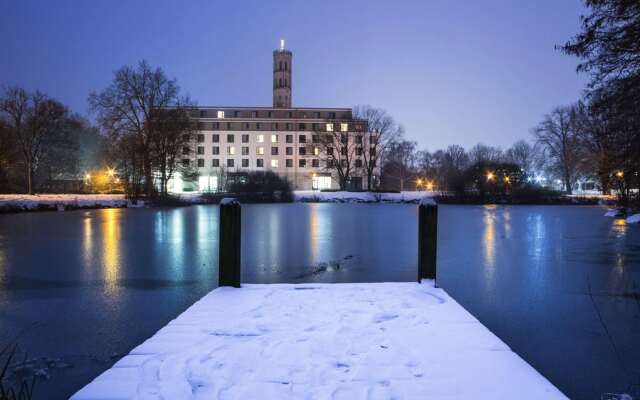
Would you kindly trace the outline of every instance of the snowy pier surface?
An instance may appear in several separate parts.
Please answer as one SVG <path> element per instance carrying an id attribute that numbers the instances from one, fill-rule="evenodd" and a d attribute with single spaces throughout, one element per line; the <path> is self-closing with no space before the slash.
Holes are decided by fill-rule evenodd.
<path id="1" fill-rule="evenodd" d="M 417 283 L 244 285 L 239 289 L 224 287 L 212 291 L 72 397 L 76 400 L 85 399 L 493 399 L 566 399 L 564 395 L 442 290 L 434 288 L 432 282 Z"/>

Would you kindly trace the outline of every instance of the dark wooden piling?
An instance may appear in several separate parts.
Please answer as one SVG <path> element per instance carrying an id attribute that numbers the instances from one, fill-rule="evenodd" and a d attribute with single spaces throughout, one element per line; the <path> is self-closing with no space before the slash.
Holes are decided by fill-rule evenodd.
<path id="1" fill-rule="evenodd" d="M 235 198 L 224 198 L 220 203 L 219 249 L 219 286 L 227 286 L 240 287 L 241 279 L 241 205 Z"/>
<path id="2" fill-rule="evenodd" d="M 423 279 L 436 279 L 437 234 L 438 207 L 434 200 L 429 198 L 425 198 L 420 202 L 419 207 L 418 236 L 418 274 L 417 279 L 419 283 Z"/>

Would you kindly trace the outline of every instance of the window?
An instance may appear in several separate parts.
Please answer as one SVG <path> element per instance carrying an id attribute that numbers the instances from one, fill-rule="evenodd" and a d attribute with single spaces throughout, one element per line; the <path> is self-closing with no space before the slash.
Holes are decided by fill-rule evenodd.
<path id="1" fill-rule="evenodd" d="M 182 154 L 184 155 L 188 155 L 190 151 L 189 152 L 189 147 L 183 147 L 182 150 Z"/>
<path id="2" fill-rule="evenodd" d="M 235 147 L 233 146 L 228 146 L 227 149 L 227 154 L 230 155 L 235 155 Z"/>
<path id="3" fill-rule="evenodd" d="M 250 124 L 247 122 L 245 122 L 243 126 L 244 126 L 244 130 L 249 130 L 250 128 Z"/>
<path id="4" fill-rule="evenodd" d="M 205 128 L 205 124 L 201 122 L 198 122 L 197 125 L 197 129 L 200 130 L 204 130 Z"/>
<path id="5" fill-rule="evenodd" d="M 278 147 L 271 147 L 271 155 L 278 155 Z"/>
<path id="6" fill-rule="evenodd" d="M 306 135 L 299 135 L 299 143 L 306 143 Z"/>
<path id="7" fill-rule="evenodd" d="M 204 135 L 202 134 L 198 134 L 197 137 L 197 142 L 201 143 L 204 142 Z"/>
<path id="8" fill-rule="evenodd" d="M 202 146 L 198 146 L 197 149 L 197 154 L 200 155 L 204 155 L 204 149 L 206 149 Z"/>
<path id="9" fill-rule="evenodd" d="M 312 167 L 315 168 L 319 168 L 320 163 L 319 160 L 320 159 L 313 159 L 312 162 Z"/>
<path id="10" fill-rule="evenodd" d="M 362 156 L 363 154 L 363 149 L 361 147 L 357 147 L 359 148 L 356 148 L 356 156 Z"/>
<path id="11" fill-rule="evenodd" d="M 299 167 L 301 168 L 305 168 L 306 166 L 306 160 L 304 159 L 300 159 L 299 162 Z"/>
<path id="12" fill-rule="evenodd" d="M 279 160 L 277 159 L 271 159 L 271 167 L 274 168 L 278 168 Z"/>
<path id="13" fill-rule="evenodd" d="M 206 111 L 204 110 L 200 110 L 200 116 L 201 118 L 206 117 Z"/>
<path id="14" fill-rule="evenodd" d="M 341 149 L 341 153 L 343 156 L 347 156 L 347 149 L 348 148 L 344 147 L 342 148 Z"/>
<path id="15" fill-rule="evenodd" d="M 217 118 L 221 119 L 225 118 L 225 112 L 223 111 L 217 111 Z"/>
<path id="16" fill-rule="evenodd" d="M 244 155 L 249 155 L 249 147 L 247 146 L 243 146 L 241 149 L 241 154 Z"/>
<path id="17" fill-rule="evenodd" d="M 234 143 L 234 136 L 233 134 L 229 134 L 228 136 L 227 134 L 227 142 L 230 143 Z"/>
<path id="18" fill-rule="evenodd" d="M 215 143 L 219 142 L 220 140 L 219 134 L 213 134 L 212 137 L 212 141 Z"/>
<path id="19" fill-rule="evenodd" d="M 315 118 L 318 119 L 321 117 L 321 116 L 320 112 L 315 112 Z"/>
<path id="20" fill-rule="evenodd" d="M 331 119 L 335 119 L 336 117 L 336 113 L 334 112 L 330 112 L 329 114 L 329 118 Z"/>
<path id="21" fill-rule="evenodd" d="M 340 124 L 341 128 L 341 132 L 348 132 L 348 123 L 342 123 Z"/>
<path id="22" fill-rule="evenodd" d="M 320 135 L 312 135 L 312 142 L 315 143 L 320 143 Z"/>
<path id="23" fill-rule="evenodd" d="M 314 154 L 315 156 L 319 156 L 320 152 L 320 149 L 318 147 L 314 147 Z"/>
<path id="24" fill-rule="evenodd" d="M 290 123 L 286 123 L 286 129 L 288 130 L 292 130 L 292 124 Z"/>
<path id="25" fill-rule="evenodd" d="M 215 155 L 219 155 L 220 153 L 220 148 L 218 146 L 214 146 L 213 148 L 212 146 L 212 154 Z"/>
<path id="26" fill-rule="evenodd" d="M 293 143 L 293 135 L 286 135 L 286 143 Z"/>
<path id="27" fill-rule="evenodd" d="M 264 155 L 264 147 L 260 146 L 256 148 L 256 154 L 260 155 Z"/>
<path id="28" fill-rule="evenodd" d="M 189 162 L 190 160 L 186 158 L 184 159 L 182 159 L 182 164 L 184 168 L 185 166 L 185 168 L 189 166 L 190 162 Z"/>
<path id="29" fill-rule="evenodd" d="M 289 111 L 288 113 L 288 117 L 291 118 L 293 118 L 293 112 Z"/>
<path id="30" fill-rule="evenodd" d="M 328 147 L 326 151 L 327 155 L 333 155 L 333 148 L 329 147 Z"/>
<path id="31" fill-rule="evenodd" d="M 347 168 L 347 162 L 344 158 L 342 161 L 341 159 L 341 164 L 342 168 Z"/>
<path id="32" fill-rule="evenodd" d="M 306 130 L 306 124 L 304 123 L 299 123 L 299 130 Z"/>
<path id="33" fill-rule="evenodd" d="M 249 141 L 249 135 L 247 134 L 243 134 L 241 139 L 242 143 L 248 143 Z"/>
<path id="34" fill-rule="evenodd" d="M 204 166 L 204 162 L 205 160 L 200 158 L 198 159 L 197 160 L 197 165 L 199 168 L 203 168 Z"/>
<path id="35" fill-rule="evenodd" d="M 256 130 L 261 130 L 261 123 L 256 123 Z"/>
<path id="36" fill-rule="evenodd" d="M 327 123 L 326 126 L 326 131 L 331 132 L 333 131 L 333 123 Z"/>
<path id="37" fill-rule="evenodd" d="M 284 154 L 291 156 L 289 155 L 293 155 L 293 147 L 286 147 L 286 153 Z"/>
<path id="38" fill-rule="evenodd" d="M 289 168 L 293 167 L 293 160 L 291 159 L 286 159 L 286 167 Z"/>
<path id="39" fill-rule="evenodd" d="M 234 159 L 227 159 L 227 167 L 229 168 L 233 168 L 234 166 Z"/>
<path id="40" fill-rule="evenodd" d="M 331 177 L 329 176 L 313 176 L 312 179 L 312 188 L 313 190 L 317 190 L 330 189 L 331 187 Z"/>
<path id="41" fill-rule="evenodd" d="M 213 129 L 217 129 L 215 130 L 219 129 L 220 125 L 219 122 L 215 122 L 214 124 L 213 122 Z"/>
<path id="42" fill-rule="evenodd" d="M 359 135 L 355 136 L 355 142 L 358 144 L 362 144 L 363 137 L 361 136 L 363 135 Z"/>
<path id="43" fill-rule="evenodd" d="M 252 111 L 251 114 L 252 118 L 257 118 L 257 111 Z"/>
<path id="44" fill-rule="evenodd" d="M 259 143 L 263 143 L 264 141 L 264 135 L 260 134 L 258 135 L 257 136 L 257 142 Z"/>
<path id="45" fill-rule="evenodd" d="M 278 141 L 278 135 L 276 134 L 272 134 L 271 137 L 271 142 L 273 143 L 277 143 Z"/>
<path id="46" fill-rule="evenodd" d="M 256 159 L 256 167 L 261 168 L 265 167 L 264 166 L 264 160 L 262 159 Z"/>
<path id="47" fill-rule="evenodd" d="M 343 144 L 347 144 L 348 142 L 348 135 L 346 134 L 341 134 L 341 141 Z"/>
<path id="48" fill-rule="evenodd" d="M 360 168 L 363 166 L 363 163 L 361 159 L 356 159 L 355 162 L 355 167 Z"/>
<path id="49" fill-rule="evenodd" d="M 226 125 L 226 129 L 229 130 L 233 129 L 232 128 L 232 126 L 231 122 L 228 122 Z"/>
<path id="50" fill-rule="evenodd" d="M 273 113 L 274 112 L 270 111 L 268 113 L 268 118 L 272 118 L 273 117 Z"/>
<path id="51" fill-rule="evenodd" d="M 249 159 L 245 158 L 243 158 L 242 161 L 242 167 L 245 168 L 249 167 Z"/>
<path id="52" fill-rule="evenodd" d="M 236 110 L 235 112 L 234 110 L 234 117 L 237 118 L 240 116 L 240 112 Z"/>
<path id="53" fill-rule="evenodd" d="M 219 167 L 219 159 L 215 158 L 216 159 L 212 159 L 212 167 Z"/>
<path id="54" fill-rule="evenodd" d="M 306 155 L 306 148 L 304 147 L 300 147 L 299 150 L 299 155 Z"/>

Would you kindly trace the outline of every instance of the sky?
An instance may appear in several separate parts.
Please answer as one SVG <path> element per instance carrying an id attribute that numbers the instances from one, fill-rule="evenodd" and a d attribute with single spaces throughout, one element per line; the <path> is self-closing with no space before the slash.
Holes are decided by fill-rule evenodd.
<path id="1" fill-rule="evenodd" d="M 0 85 L 18 85 L 30 90 L 38 89 L 65 103 L 74 111 L 90 117 L 87 94 L 104 89 L 111 82 L 114 70 L 124 65 L 133 65 L 144 59 L 166 71 L 199 105 L 222 106 L 272 106 L 272 53 L 282 37 L 293 54 L 293 107 L 347 107 L 366 104 L 384 109 L 404 126 L 406 139 L 417 141 L 420 149 L 434 150 L 454 143 L 469 148 L 479 142 L 506 148 L 519 139 L 530 139 L 530 131 L 553 107 L 572 103 L 580 98 L 588 77 L 574 71 L 579 60 L 553 49 L 579 32 L 579 15 L 586 13 L 581 0 L 540 0 L 533 2 L 507 0 L 337 1 L 164 1 L 0 0 Z"/>

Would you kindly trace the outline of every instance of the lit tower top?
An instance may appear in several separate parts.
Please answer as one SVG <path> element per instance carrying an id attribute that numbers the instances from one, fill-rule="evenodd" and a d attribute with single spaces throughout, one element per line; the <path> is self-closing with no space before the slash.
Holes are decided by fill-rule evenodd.
<path id="1" fill-rule="evenodd" d="M 284 39 L 280 39 L 280 48 L 273 51 L 273 107 L 278 108 L 291 108 L 292 100 L 292 82 L 291 78 L 292 74 L 292 52 L 285 49 L 285 43 Z"/>

